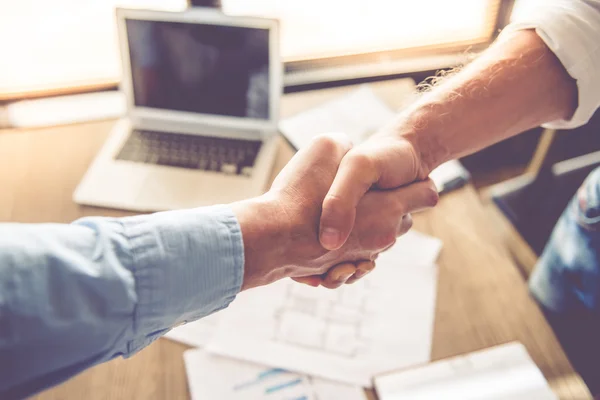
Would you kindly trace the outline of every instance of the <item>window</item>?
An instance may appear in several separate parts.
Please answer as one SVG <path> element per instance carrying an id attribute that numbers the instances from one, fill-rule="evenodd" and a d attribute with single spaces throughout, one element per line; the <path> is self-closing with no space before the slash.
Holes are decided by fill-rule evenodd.
<path id="1" fill-rule="evenodd" d="M 187 0 L 4 0 L 0 6 L 0 38 L 2 38 L 2 60 L 0 64 L 0 100 L 43 94 L 51 94 L 72 91 L 73 88 L 114 86 L 119 81 L 120 67 L 114 8 L 118 6 L 133 7 L 158 7 L 175 9 L 184 7 Z"/>
<path id="2" fill-rule="evenodd" d="M 241 15 L 255 15 L 280 18 L 282 28 L 282 52 L 285 61 L 290 62 L 405 49 L 413 49 L 433 46 L 435 50 L 449 46 L 477 44 L 489 41 L 494 34 L 500 6 L 503 0 L 222 0 L 225 13 Z M 72 89 L 108 87 L 117 83 L 120 76 L 120 65 L 113 9 L 118 6 L 170 9 L 181 9 L 187 5 L 187 0 L 6 0 L 0 7 L 0 34 L 3 54 L 0 66 L 0 100 L 73 91 Z"/>
<path id="3" fill-rule="evenodd" d="M 280 19 L 282 23 L 282 53 L 286 61 L 320 58 L 434 45 L 481 42 L 489 39 L 495 28 L 498 11 L 501 0 L 492 1 L 478 0 L 328 0 L 304 0 L 300 1 L 282 0 L 224 0 L 224 10 L 231 14 L 268 16 Z"/>

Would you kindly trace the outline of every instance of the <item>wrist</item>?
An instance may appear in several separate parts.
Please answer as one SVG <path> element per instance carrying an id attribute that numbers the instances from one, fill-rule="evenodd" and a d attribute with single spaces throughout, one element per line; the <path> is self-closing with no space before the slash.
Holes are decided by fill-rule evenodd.
<path id="1" fill-rule="evenodd" d="M 416 115 L 413 114 L 409 115 L 403 113 L 396 118 L 393 122 L 382 130 L 377 136 L 377 138 L 391 140 L 397 143 L 400 142 L 403 153 L 408 153 L 414 166 L 416 180 L 425 180 L 433 169 L 443 162 L 444 155 L 445 151 L 438 144 L 433 142 L 433 136 L 423 127 L 414 122 Z M 424 118 L 418 110 L 420 122 L 424 122 Z"/>
<path id="2" fill-rule="evenodd" d="M 441 164 L 457 156 L 448 145 L 448 140 L 456 136 L 458 126 L 455 119 L 457 108 L 453 99 L 441 96 L 437 93 L 430 92 L 425 94 L 408 108 L 402 112 L 383 130 L 382 134 L 402 140 L 408 144 L 417 165 L 419 179 L 427 178 L 431 171 Z"/>
<path id="3" fill-rule="evenodd" d="M 450 152 L 443 142 L 441 142 L 436 134 L 435 130 L 444 128 L 437 128 L 435 122 L 436 112 L 426 108 L 414 110 L 397 128 L 397 135 L 403 139 L 409 142 L 417 160 L 419 168 L 420 178 L 425 180 L 436 167 L 445 162 L 450 160 L 451 156 Z"/>
<path id="4" fill-rule="evenodd" d="M 577 104 L 577 86 L 557 58 L 533 30 L 520 30 L 498 41 L 475 60 L 458 72 L 443 80 L 423 95 L 398 117 L 391 133 L 405 138 L 412 144 L 419 158 L 423 171 L 429 172 L 442 163 L 477 151 L 492 144 L 549 121 L 570 118 Z"/>
<path id="5" fill-rule="evenodd" d="M 285 264 L 289 240 L 289 223 L 279 208 L 278 203 L 266 194 L 257 198 L 234 203 L 231 206 L 241 228 L 244 247 L 244 277 L 242 285 L 242 290 L 264 285 L 271 283 L 283 277 L 281 272 Z"/>

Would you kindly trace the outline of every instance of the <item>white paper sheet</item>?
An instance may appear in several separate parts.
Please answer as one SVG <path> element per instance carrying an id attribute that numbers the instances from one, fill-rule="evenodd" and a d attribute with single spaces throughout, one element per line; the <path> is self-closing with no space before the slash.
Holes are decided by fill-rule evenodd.
<path id="1" fill-rule="evenodd" d="M 317 289 L 286 280 L 242 293 L 223 314 L 217 332 L 206 348 L 211 352 L 239 359 L 282 368 L 293 371 L 346 383 L 370 387 L 374 376 L 383 372 L 429 361 L 434 317 L 437 270 L 431 263 L 437 258 L 441 245 L 440 240 L 413 232 L 399 239 L 394 247 L 381 255 L 377 261 L 377 269 L 369 276 L 355 283 L 336 290 Z"/>
<path id="2" fill-rule="evenodd" d="M 394 113 L 373 91 L 369 86 L 363 85 L 348 94 L 328 102 L 320 106 L 301 113 L 280 122 L 280 130 L 296 149 L 302 148 L 316 135 L 329 132 L 342 132 L 348 135 L 355 144 L 362 142 L 394 117 Z"/>
<path id="3" fill-rule="evenodd" d="M 210 399 L 227 400 L 321 400 L 368 400 L 360 387 L 341 384 L 317 378 L 313 378 L 276 368 L 272 368 L 219 356 L 212 355 L 203 350 L 189 350 L 184 353 L 184 358 L 192 400 L 206 400 Z"/>
<path id="4" fill-rule="evenodd" d="M 359 144 L 392 120 L 395 114 L 373 91 L 368 85 L 362 85 L 357 89 L 344 96 L 339 97 L 320 106 L 288 118 L 280 122 L 280 131 L 296 149 L 302 148 L 314 137 L 322 133 L 335 132 L 342 132 L 348 135 L 354 144 Z M 440 192 L 458 187 L 469 179 L 469 173 L 458 161 L 453 160 L 439 166 L 430 175 Z M 409 96 L 409 93 L 399 93 L 398 96 Z"/>
<path id="5" fill-rule="evenodd" d="M 427 265 L 434 264 L 437 258 L 442 245 L 440 241 L 413 229 L 399 239 L 403 247 L 402 254 L 402 263 L 408 265 L 418 264 Z M 203 347 L 207 345 L 216 329 L 222 314 L 227 313 L 226 309 L 202 319 L 175 328 L 163 337 L 194 347 Z"/>
<path id="6" fill-rule="evenodd" d="M 558 399 L 552 392 L 542 374 L 521 343 L 511 343 L 504 345 L 427 365 L 401 372 L 388 374 L 375 379 L 375 386 L 380 400 L 436 400 L 440 399 L 457 400 L 554 400 Z"/>

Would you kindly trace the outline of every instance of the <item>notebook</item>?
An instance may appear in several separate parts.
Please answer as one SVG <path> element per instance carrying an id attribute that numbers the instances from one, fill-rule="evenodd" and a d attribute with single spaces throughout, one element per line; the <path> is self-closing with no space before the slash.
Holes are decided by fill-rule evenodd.
<path id="1" fill-rule="evenodd" d="M 503 345 L 436 362 L 419 367 L 380 376 L 374 379 L 374 385 L 380 400 L 532 400 L 557 400 L 558 398 L 551 390 L 546 380 L 522 344 L 514 342 Z"/>

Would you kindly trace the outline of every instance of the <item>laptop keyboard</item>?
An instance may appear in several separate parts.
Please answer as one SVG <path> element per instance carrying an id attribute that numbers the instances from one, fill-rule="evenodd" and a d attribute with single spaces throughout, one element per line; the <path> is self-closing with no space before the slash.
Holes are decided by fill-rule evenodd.
<path id="1" fill-rule="evenodd" d="M 253 141 L 221 138 L 141 130 L 133 130 L 115 159 L 137 162 L 176 167 L 250 176 L 262 143 L 261 141 Z"/>

